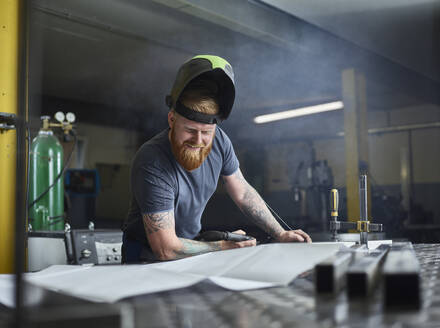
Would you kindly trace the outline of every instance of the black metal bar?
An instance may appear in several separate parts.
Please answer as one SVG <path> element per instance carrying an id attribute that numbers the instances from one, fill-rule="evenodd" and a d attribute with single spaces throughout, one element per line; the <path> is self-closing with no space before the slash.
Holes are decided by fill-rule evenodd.
<path id="1" fill-rule="evenodd" d="M 384 300 L 386 308 L 415 308 L 417 309 L 421 307 L 420 269 L 419 263 L 411 243 L 394 243 L 388 255 L 383 268 L 384 282 Z"/>
<path id="2" fill-rule="evenodd" d="M 330 229 L 331 231 L 336 230 L 336 231 L 341 230 L 346 230 L 355 229 L 357 228 L 357 224 L 356 222 L 338 221 L 330 221 Z"/>
<path id="3" fill-rule="evenodd" d="M 364 297 L 368 296 L 377 284 L 380 277 L 380 267 L 390 247 L 391 246 L 382 244 L 377 248 L 368 252 L 362 257 L 356 259 L 348 269 L 347 274 L 347 291 L 349 297 Z"/>
<path id="4" fill-rule="evenodd" d="M 26 203 L 27 190 L 26 185 L 26 126 L 28 99 L 28 46 L 29 11 L 29 4 L 28 0 L 21 0 L 19 3 L 19 32 L 18 91 L 18 99 L 17 132 L 17 152 L 16 175 L 16 189 L 15 232 L 15 261 L 14 265 L 15 277 L 15 327 L 26 327 L 26 320 L 25 309 L 23 305 L 24 286 L 22 277 L 25 267 L 25 245 L 26 241 L 25 237 L 27 212 Z"/>
<path id="5" fill-rule="evenodd" d="M 337 221 L 330 221 L 330 231 L 339 230 L 344 230 L 357 229 L 358 225 L 358 223 L 357 222 Z M 370 232 L 379 232 L 383 231 L 383 226 L 382 224 L 374 223 L 368 223 L 368 227 Z"/>

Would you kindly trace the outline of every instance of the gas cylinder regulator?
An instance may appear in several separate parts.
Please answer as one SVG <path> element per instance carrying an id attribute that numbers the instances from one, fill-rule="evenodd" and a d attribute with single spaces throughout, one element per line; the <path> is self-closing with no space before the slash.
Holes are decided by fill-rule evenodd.
<path id="1" fill-rule="evenodd" d="M 50 122 L 50 116 L 42 116 L 41 118 L 42 122 L 42 126 L 41 130 L 46 131 L 50 131 L 50 128 L 54 128 L 57 127 L 61 128 L 64 132 L 65 135 L 69 135 L 69 134 L 73 129 L 73 123 L 75 122 L 76 118 L 74 114 L 75 113 L 67 112 L 69 113 L 65 114 L 62 112 L 57 112 L 55 115 L 55 119 L 60 123 L 54 123 Z"/>
<path id="2" fill-rule="evenodd" d="M 64 230 L 64 173 L 69 164 L 76 145 L 76 135 L 74 131 L 75 114 L 69 112 L 66 115 L 61 112 L 56 112 L 55 117 L 58 123 L 50 122 L 50 116 L 41 116 L 42 124 L 37 136 L 31 142 L 29 154 L 30 159 L 29 168 L 29 195 L 28 199 L 30 203 L 28 206 L 29 212 L 29 230 L 47 230 L 51 231 L 60 230 Z M 66 165 L 63 165 L 64 159 L 63 148 L 58 139 L 53 132 L 53 128 L 61 128 L 64 133 L 64 141 L 71 141 L 71 136 L 73 136 L 73 146 L 68 158 Z"/>

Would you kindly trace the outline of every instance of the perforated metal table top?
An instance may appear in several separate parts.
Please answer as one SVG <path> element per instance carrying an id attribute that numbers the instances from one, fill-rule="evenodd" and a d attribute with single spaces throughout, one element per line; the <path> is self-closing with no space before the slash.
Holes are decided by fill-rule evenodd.
<path id="1" fill-rule="evenodd" d="M 313 283 L 313 272 L 307 272 L 295 280 L 287 287 L 271 288 L 241 292 L 228 291 L 207 282 L 188 288 L 130 298 L 116 304 L 99 304 L 87 302 L 47 291 L 39 306 L 29 308 L 27 312 L 28 327 L 57 327 L 61 324 L 65 327 L 179 327 L 260 327 L 268 328 L 293 327 L 370 327 L 374 328 L 387 327 L 397 328 L 404 327 L 440 327 L 440 244 L 415 244 L 414 248 L 421 265 L 422 305 L 419 310 L 396 309 L 392 311 L 385 310 L 383 303 L 382 286 L 378 287 L 368 299 L 349 300 L 344 290 L 334 296 L 329 295 L 321 296 L 315 295 Z M 11 311 L 3 308 L 0 312 L 0 328 L 10 322 Z"/>

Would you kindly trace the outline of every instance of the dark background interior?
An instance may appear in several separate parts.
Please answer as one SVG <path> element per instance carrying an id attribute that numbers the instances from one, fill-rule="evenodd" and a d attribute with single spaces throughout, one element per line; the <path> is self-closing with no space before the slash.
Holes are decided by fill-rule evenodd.
<path id="1" fill-rule="evenodd" d="M 76 113 L 79 144 L 71 168 L 99 170 L 101 187 L 97 198 L 81 199 L 85 222 L 92 219 L 97 226 L 118 228 L 125 215 L 130 197 L 128 182 L 130 160 L 138 147 L 156 133 L 167 127 L 164 98 L 169 91 L 178 68 L 184 61 L 197 54 L 215 54 L 226 58 L 234 68 L 236 80 L 236 100 L 230 119 L 221 125 L 232 140 L 246 178 L 289 224 L 316 232 L 325 231 L 326 223 L 311 210 L 303 214 L 294 200 L 293 188 L 300 162 L 327 161 L 332 171 L 332 185 L 340 190 L 342 197 L 342 216 L 344 216 L 345 170 L 344 140 L 340 133 L 345 130 L 342 110 L 260 125 L 252 123 L 255 116 L 277 111 L 338 100 L 342 97 L 341 71 L 351 67 L 365 76 L 369 134 L 370 170 L 373 194 L 371 215 L 388 226 L 388 235 L 433 240 L 440 225 L 440 211 L 437 205 L 440 192 L 440 65 L 440 7 L 438 1 L 422 1 L 409 6 L 407 0 L 373 1 L 357 4 L 349 0 L 337 1 L 331 9 L 326 1 L 259 1 L 231 0 L 219 1 L 71 0 L 67 1 L 35 0 L 32 4 L 30 58 L 30 102 L 32 133 L 36 134 L 40 125 L 39 115 L 52 115 L 59 110 Z M 252 228 L 220 186 L 204 214 L 204 227 L 227 230 L 243 227 Z M 402 208 L 401 195 L 399 150 L 402 146 L 411 150 L 411 209 Z M 321 191 L 312 190 L 309 197 L 312 202 Z M 373 129 L 394 127 L 391 133 Z"/>

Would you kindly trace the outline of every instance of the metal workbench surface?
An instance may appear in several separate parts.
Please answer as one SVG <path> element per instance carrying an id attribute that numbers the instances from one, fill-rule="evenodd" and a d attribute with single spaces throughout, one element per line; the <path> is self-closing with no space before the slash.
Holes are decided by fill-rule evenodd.
<path id="1" fill-rule="evenodd" d="M 382 286 L 379 286 L 367 300 L 349 300 L 344 290 L 335 296 L 327 295 L 323 296 L 314 294 L 313 272 L 307 272 L 295 280 L 287 287 L 271 288 L 240 292 L 228 291 L 207 282 L 189 288 L 134 297 L 114 304 L 98 304 L 85 301 L 51 292 L 36 289 L 40 296 L 38 305 L 29 307 L 26 312 L 27 326 L 32 327 L 110 327 L 244 327 L 370 327 L 378 328 L 383 327 L 440 327 L 440 282 L 439 277 L 440 255 L 440 244 L 415 244 L 414 248 L 421 265 L 422 305 L 420 309 L 397 309 L 390 311 L 384 310 L 383 303 Z M 12 315 L 12 311 L 2 307 L 0 311 L 0 327 L 6 326 Z"/>

